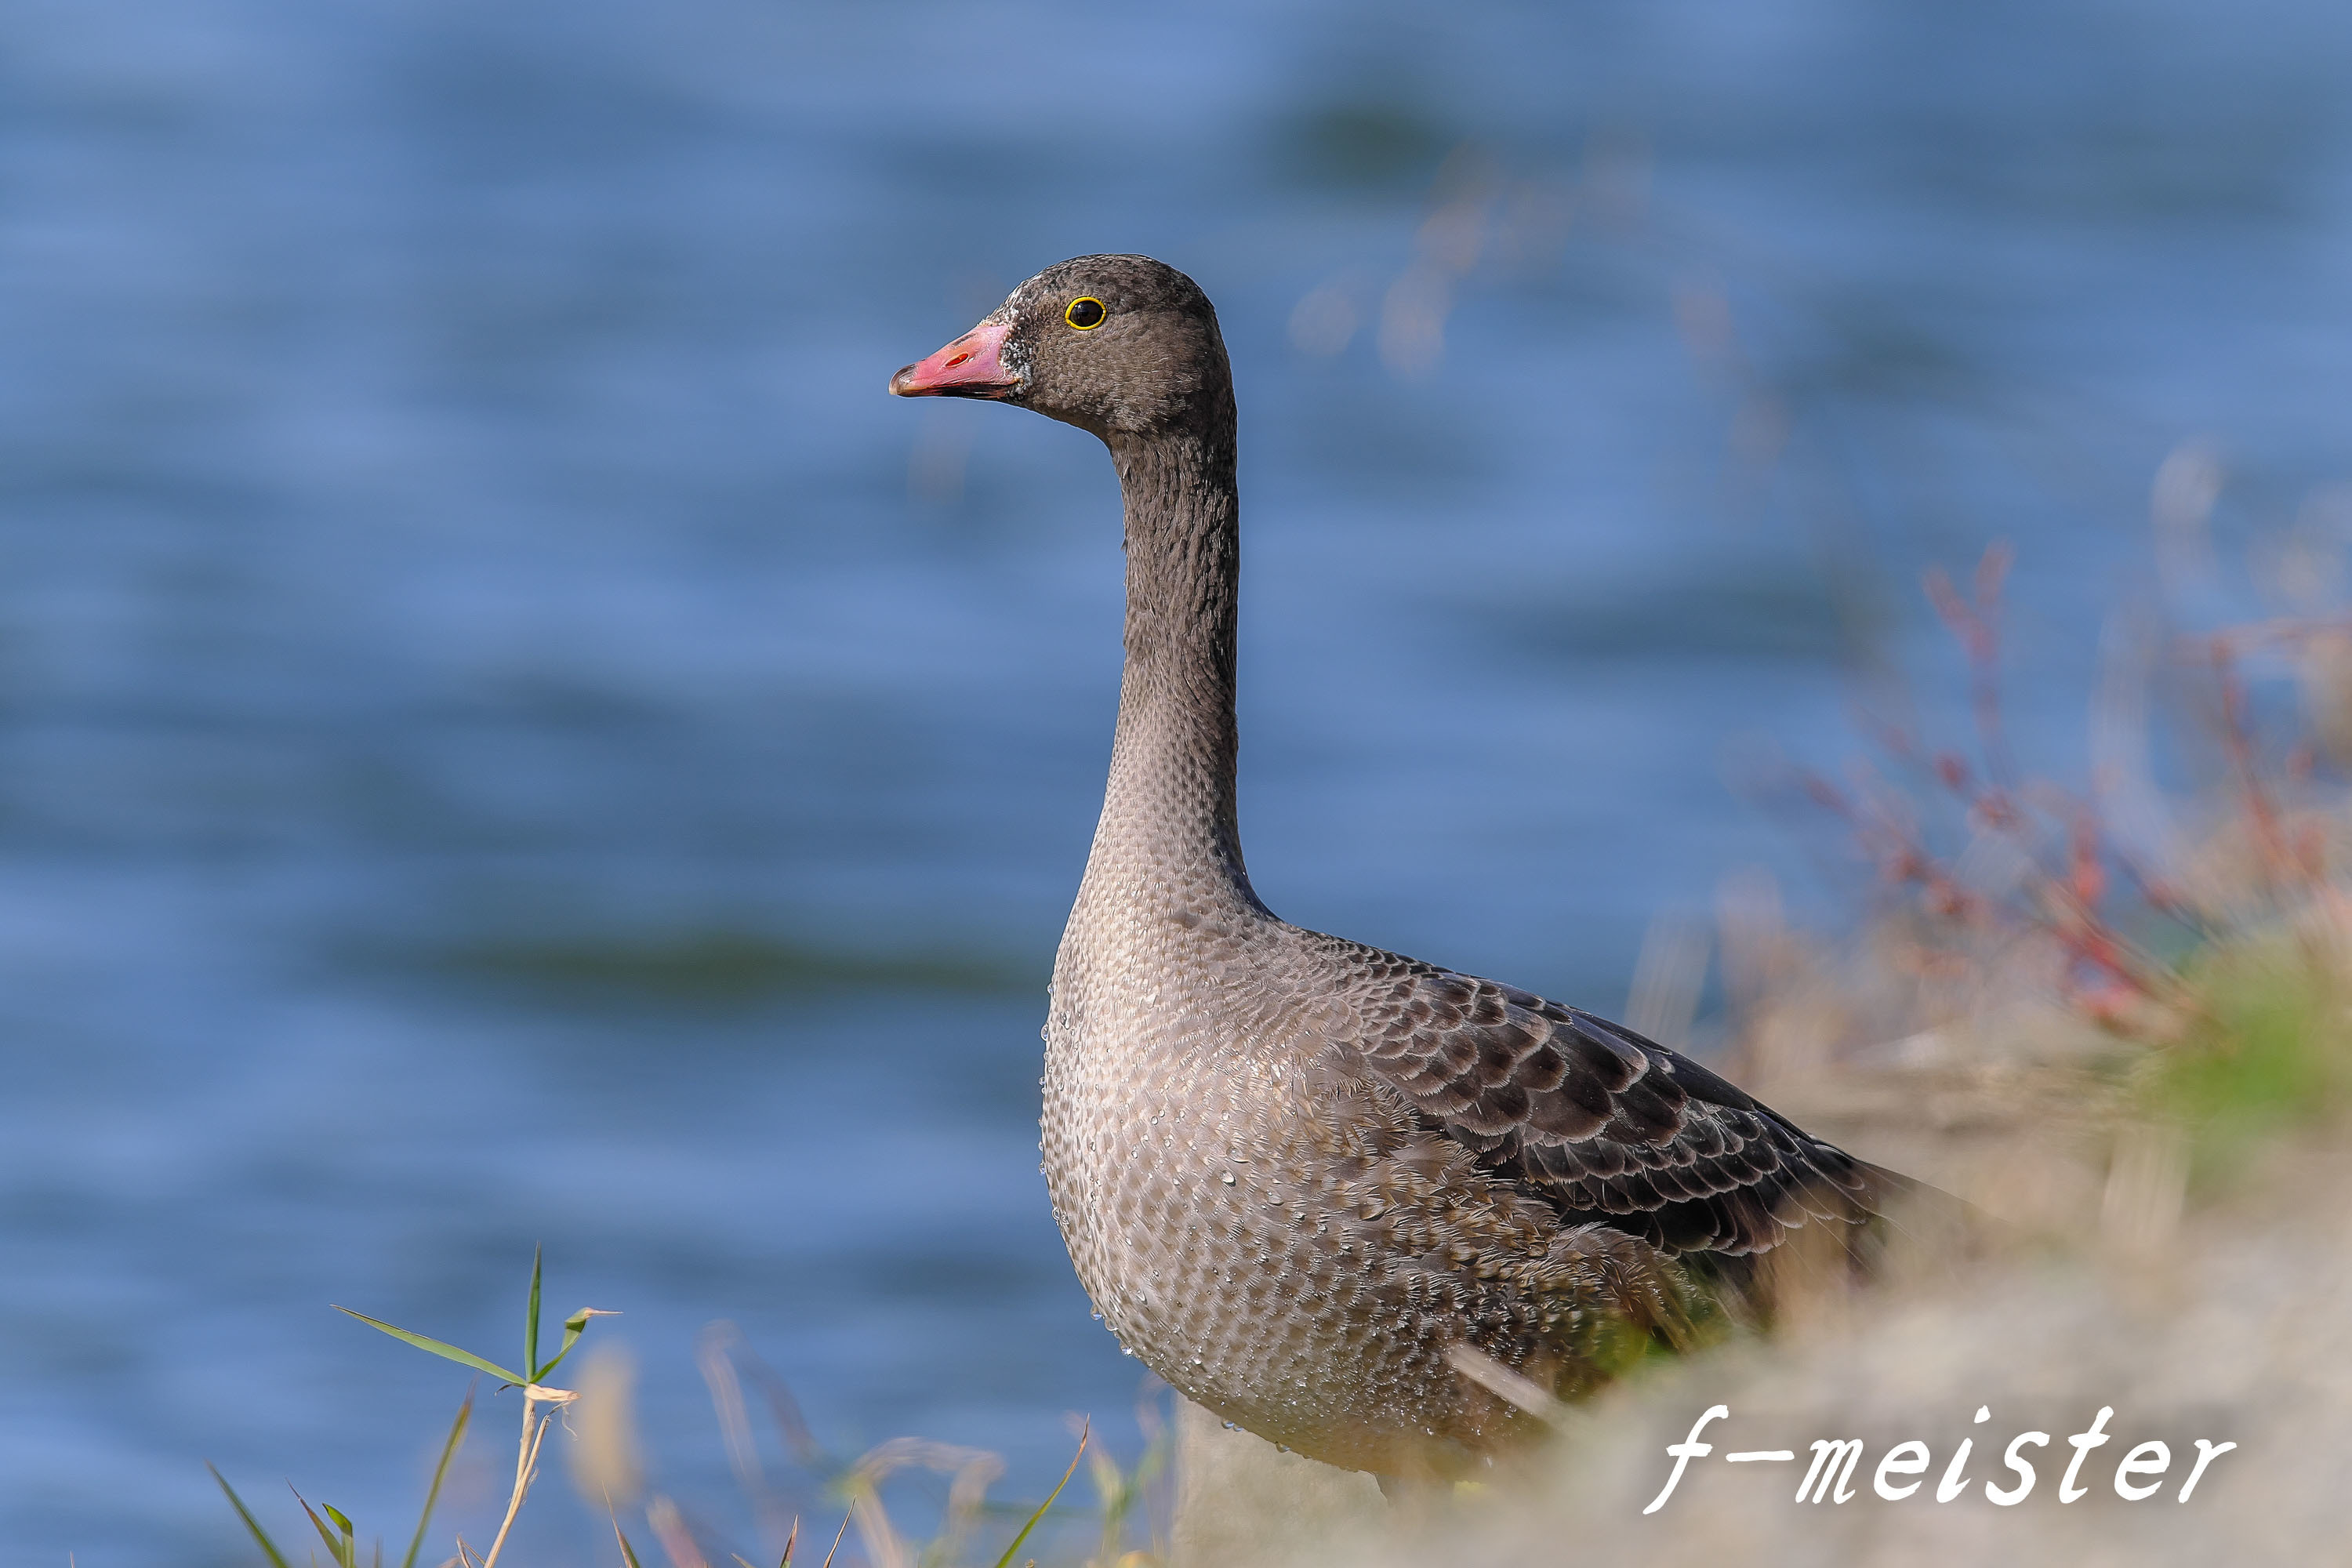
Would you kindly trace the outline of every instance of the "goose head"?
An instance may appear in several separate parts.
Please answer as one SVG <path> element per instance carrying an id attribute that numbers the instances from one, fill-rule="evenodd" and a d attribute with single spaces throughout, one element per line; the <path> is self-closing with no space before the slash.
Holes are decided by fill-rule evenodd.
<path id="1" fill-rule="evenodd" d="M 971 331 L 891 377 L 889 391 L 900 396 L 957 396 L 1013 403 L 1111 439 L 1114 436 L 1150 437 L 1208 423 L 1231 395 L 1230 372 L 1213 307 L 1187 276 L 1148 257 L 1100 254 L 1066 260 L 1031 277 Z"/>

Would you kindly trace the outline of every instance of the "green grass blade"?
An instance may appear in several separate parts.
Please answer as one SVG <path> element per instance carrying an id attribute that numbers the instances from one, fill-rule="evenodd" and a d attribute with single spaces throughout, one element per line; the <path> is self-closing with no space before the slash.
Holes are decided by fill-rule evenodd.
<path id="1" fill-rule="evenodd" d="M 577 1342 L 590 1320 L 597 1316 L 620 1315 L 617 1311 L 583 1308 L 565 1320 L 563 1325 L 564 1331 L 557 1352 L 545 1365 L 535 1368 L 533 1381 L 541 1384 L 569 1354 Z"/>
<path id="2" fill-rule="evenodd" d="M 470 1389 L 457 1414 L 436 1466 L 412 1542 L 403 1563 L 403 1568 L 414 1568 L 449 1467 L 460 1447 L 468 1426 L 474 1401 L 474 1393 Z"/>
<path id="3" fill-rule="evenodd" d="M 625 1535 L 618 1525 L 616 1514 L 613 1512 L 608 1496 L 608 1516 L 612 1521 L 616 1539 L 625 1568 L 642 1568 L 639 1561 Z"/>
<path id="4" fill-rule="evenodd" d="M 527 1310 L 524 1365 L 530 1373 L 530 1382 L 537 1383 L 543 1370 L 538 1360 L 541 1303 L 541 1268 L 543 1248 L 536 1246 L 527 1303 Z"/>
<path id="5" fill-rule="evenodd" d="M 1010 1568 L 1018 1551 L 1051 1507 L 1075 1473 L 1087 1449 L 1090 1430 L 1090 1420 L 1082 1430 L 1077 1449 L 1065 1475 L 1054 1489 L 1031 1515 L 997 1561 L 993 1568 Z"/>
<path id="6" fill-rule="evenodd" d="M 341 1568 L 352 1568 L 345 1558 L 341 1543 L 327 1524 L 289 1483 L 289 1489 L 297 1498 L 298 1502 L 330 1551 L 331 1560 Z"/>
<path id="7" fill-rule="evenodd" d="M 256 1542 L 274 1568 L 291 1568 L 287 1560 L 257 1521 L 238 1495 L 216 1468 L 208 1463 L 207 1468 Z"/>
<path id="8" fill-rule="evenodd" d="M 341 1562 L 343 1568 L 358 1568 L 356 1548 L 355 1529 L 349 1518 L 332 1507 L 322 1503 L 321 1508 L 341 1531 Z"/>
<path id="9" fill-rule="evenodd" d="M 489 1373 L 509 1384 L 522 1385 L 528 1380 L 509 1370 L 446 1342 L 407 1331 L 338 1305 L 336 1309 L 393 1337 L 435 1354 Z"/>

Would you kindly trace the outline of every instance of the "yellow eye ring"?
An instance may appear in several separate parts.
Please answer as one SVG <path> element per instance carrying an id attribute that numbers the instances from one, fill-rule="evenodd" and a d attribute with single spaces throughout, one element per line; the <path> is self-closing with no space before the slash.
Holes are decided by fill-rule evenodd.
<path id="1" fill-rule="evenodd" d="M 1088 296 L 1074 300 L 1066 310 L 1065 318 L 1069 326 L 1077 331 L 1090 331 L 1099 326 L 1108 317 L 1108 309 L 1100 300 Z"/>

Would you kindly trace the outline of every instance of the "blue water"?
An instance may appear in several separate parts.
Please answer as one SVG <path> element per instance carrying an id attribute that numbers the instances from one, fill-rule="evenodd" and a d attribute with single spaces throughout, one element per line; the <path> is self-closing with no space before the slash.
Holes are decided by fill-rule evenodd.
<path id="1" fill-rule="evenodd" d="M 215 1460 L 293 1537 L 283 1477 L 392 1536 L 465 1379 L 329 1311 L 339 1301 L 504 1356 L 530 1247 L 546 1244 L 551 1305 L 624 1308 L 656 1478 L 740 1551 L 755 1544 L 689 1351 L 701 1323 L 735 1320 L 841 1450 L 904 1432 L 1003 1450 L 1011 1494 L 1040 1495 L 1067 1453 L 1065 1411 L 1093 1411 L 1130 1455 L 1138 1368 L 1090 1321 L 1046 1215 L 1032 1128 L 1043 982 L 1092 823 L 1117 685 L 1116 487 L 1090 439 L 1008 409 L 892 403 L 882 382 L 1066 254 L 1139 248 L 1189 269 L 1218 300 L 1241 388 L 1246 520 L 1244 815 L 1258 888 L 1287 917 L 1614 1009 L 1653 917 L 1706 910 L 1723 875 L 1761 862 L 1823 919 L 1841 907 L 1795 827 L 1737 787 L 1769 750 L 1832 768 L 1857 750 L 1848 710 L 1907 674 L 1933 721 L 1957 724 L 1957 677 L 1915 587 L 1921 567 L 2019 545 L 2009 653 L 2020 747 L 2039 768 L 2076 777 L 2102 616 L 2151 584 L 2148 485 L 2166 453 L 2204 438 L 2228 469 L 2211 527 L 2225 563 L 2352 472 L 2352 13 L 2320 4 L 1407 5 L 1251 3 L 1135 12 L 1064 5 L 23 0 L 0 15 L 0 1560 L 96 1564 L 245 1561 L 201 1461 Z M 551 1468 L 513 1561 L 603 1563 L 594 1520 Z M 450 1518 L 481 1542 L 513 1395 L 488 1413 Z"/>

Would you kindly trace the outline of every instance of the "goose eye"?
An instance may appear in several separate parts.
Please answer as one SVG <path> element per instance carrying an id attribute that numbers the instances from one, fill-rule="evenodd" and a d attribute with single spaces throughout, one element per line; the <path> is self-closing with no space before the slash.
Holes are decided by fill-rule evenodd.
<path id="1" fill-rule="evenodd" d="M 1070 326 L 1080 331 L 1087 331 L 1097 327 L 1107 319 L 1108 311 L 1102 301 L 1092 297 L 1082 297 L 1071 302 L 1066 311 L 1066 320 Z"/>

